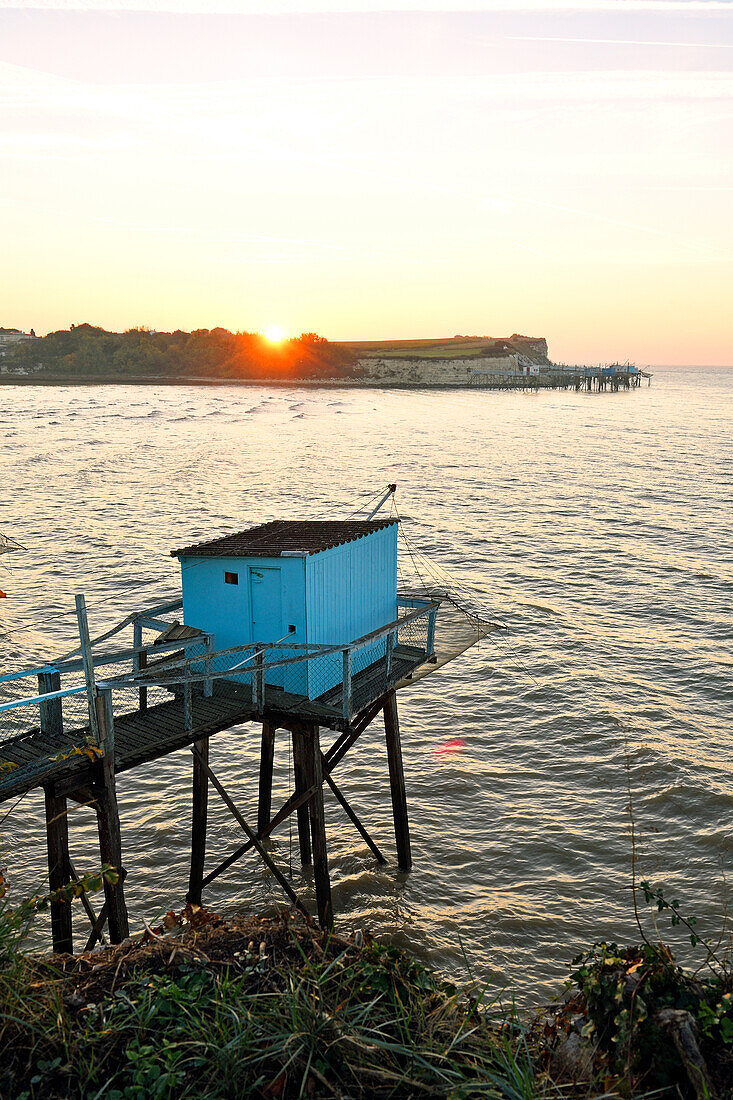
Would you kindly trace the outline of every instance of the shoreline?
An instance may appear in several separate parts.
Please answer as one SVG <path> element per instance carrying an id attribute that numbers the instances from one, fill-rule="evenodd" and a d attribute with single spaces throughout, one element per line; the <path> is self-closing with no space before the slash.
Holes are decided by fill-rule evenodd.
<path id="1" fill-rule="evenodd" d="M 533 384 L 529 382 L 493 385 L 472 385 L 454 380 L 443 382 L 411 380 L 407 381 L 338 378 L 318 379 L 296 378 L 237 379 L 225 378 L 165 378 L 133 377 L 124 379 L 106 376 L 92 378 L 43 378 L 31 376 L 20 376 L 12 377 L 0 375 L 0 387 L 70 387 L 125 386 L 199 387 L 203 388 L 230 387 L 290 389 L 296 388 L 339 390 L 407 391 L 516 392 L 538 393 L 542 391 L 573 390 L 573 386 L 553 384 L 545 381 Z M 587 390 L 579 390 L 575 392 L 591 392 Z M 627 387 L 620 387 L 616 393 Z"/>
<path id="2" fill-rule="evenodd" d="M 373 380 L 365 381 L 345 379 L 231 379 L 205 379 L 199 378 L 167 379 L 146 377 L 123 379 L 106 377 L 91 379 L 72 378 L 68 379 L 21 377 L 0 377 L 0 386 L 30 386 L 59 387 L 108 385 L 115 386 L 178 386 L 211 387 L 223 386 L 248 387 L 351 389 L 394 390 L 470 390 L 480 388 L 456 383 L 380 382 Z"/>

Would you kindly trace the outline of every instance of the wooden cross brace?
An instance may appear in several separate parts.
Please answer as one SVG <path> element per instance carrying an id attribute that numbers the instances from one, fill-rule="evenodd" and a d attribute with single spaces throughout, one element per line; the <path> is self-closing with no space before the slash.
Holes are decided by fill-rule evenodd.
<path id="1" fill-rule="evenodd" d="M 295 791 L 272 817 L 271 811 L 272 774 L 276 723 L 267 719 L 263 722 L 257 830 L 251 828 L 210 767 L 208 756 L 208 739 L 192 745 L 194 760 L 191 873 L 187 900 L 200 904 L 203 889 L 222 874 L 247 852 L 254 848 L 274 876 L 292 904 L 302 907 L 290 884 L 274 863 L 262 843 L 293 813 L 297 813 L 301 860 L 304 865 L 313 865 L 319 921 L 326 928 L 333 922 L 326 847 L 325 821 L 323 807 L 323 782 L 327 783 L 349 819 L 380 863 L 386 863 L 386 859 L 333 778 L 331 774 L 383 706 L 383 699 L 362 713 L 350 729 L 340 734 L 326 753 L 321 752 L 318 725 L 291 719 L 285 727 L 292 733 L 295 770 Z M 205 876 L 204 869 L 207 814 L 207 790 L 209 782 L 214 787 L 229 811 L 246 834 L 247 840 Z"/>

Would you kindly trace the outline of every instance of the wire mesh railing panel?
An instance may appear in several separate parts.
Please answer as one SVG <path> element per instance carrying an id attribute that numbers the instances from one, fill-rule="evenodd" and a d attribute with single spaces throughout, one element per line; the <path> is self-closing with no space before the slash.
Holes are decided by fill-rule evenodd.
<path id="1" fill-rule="evenodd" d="M 343 652 L 340 650 L 319 656 L 311 657 L 307 662 L 307 689 L 302 693 L 314 700 L 334 693 L 335 689 L 341 688 L 344 674 Z"/>
<path id="2" fill-rule="evenodd" d="M 351 714 L 356 713 L 369 703 L 383 694 L 389 687 L 391 670 L 388 660 L 388 653 L 392 647 L 388 643 L 388 637 L 385 636 L 368 645 L 354 650 L 351 657 Z"/>
<path id="3" fill-rule="evenodd" d="M 89 731 L 90 721 L 88 695 L 84 692 L 63 699 L 61 708 L 63 729 L 68 735 L 78 731 L 82 739 L 85 733 Z"/>
<path id="4" fill-rule="evenodd" d="M 2 774 L 3 754 L 3 745 L 26 734 L 34 732 L 40 729 L 40 704 L 26 704 L 0 714 L 0 775 Z M 0 697 L 0 702 L 4 703 L 13 701 L 4 691 Z"/>
<path id="5" fill-rule="evenodd" d="M 238 684 L 251 685 L 257 657 L 256 647 L 252 646 L 236 652 L 218 653 L 213 655 L 209 660 L 197 665 L 197 675 L 223 680 Z"/>
<path id="6" fill-rule="evenodd" d="M 387 648 L 387 636 L 375 640 L 372 644 L 353 649 L 351 661 L 352 678 L 356 677 L 359 673 L 364 672 L 376 663 L 386 658 Z"/>
<path id="7" fill-rule="evenodd" d="M 406 647 L 427 653 L 427 648 L 429 628 L 429 617 L 427 613 L 418 617 L 409 619 L 400 624 L 396 632 L 396 644 L 401 647 Z"/>

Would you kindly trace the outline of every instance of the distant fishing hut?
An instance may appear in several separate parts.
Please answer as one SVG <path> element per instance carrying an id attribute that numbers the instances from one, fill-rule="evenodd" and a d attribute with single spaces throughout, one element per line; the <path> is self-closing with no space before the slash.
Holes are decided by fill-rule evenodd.
<path id="1" fill-rule="evenodd" d="M 380 864 L 385 857 L 332 774 L 378 714 L 383 712 L 398 867 L 409 871 L 412 860 L 396 692 L 463 652 L 494 628 L 444 590 L 422 582 L 418 590 L 398 591 L 398 520 L 375 518 L 378 509 L 395 491 L 390 485 L 369 517 L 358 520 L 278 520 L 172 551 L 181 562 L 182 598 L 134 612 L 98 638 L 90 639 L 84 596 L 76 596 L 80 647 L 48 665 L 0 677 L 0 801 L 17 798 L 32 788 L 44 788 L 50 888 L 57 891 L 78 877 L 71 857 L 67 813 L 68 799 L 90 807 L 97 815 L 101 862 L 120 871 L 105 882 L 105 904 L 98 915 L 85 893 L 81 899 L 92 927 L 87 947 L 101 939 L 106 922 L 112 943 L 129 934 L 124 882 L 130 880 L 131 855 L 123 855 L 115 777 L 189 745 L 193 755 L 191 853 L 188 900 L 200 904 L 204 888 L 252 849 L 258 853 L 293 905 L 304 908 L 264 841 L 295 813 L 301 864 L 313 866 L 318 921 L 327 928 L 333 921 L 323 796 L 324 782 Z M 209 743 L 218 733 L 254 720 L 261 724 L 257 822 L 250 824 L 213 770 Z M 241 843 L 211 870 L 205 871 L 209 787 L 216 791 L 244 836 Z M 294 790 L 276 813 L 271 810 L 276 731 L 285 730 L 292 743 Z M 57 894 L 51 904 L 54 949 L 72 950 L 71 899 Z M 37 679 L 39 693 L 18 698 L 18 686 L 27 678 Z M 117 636 L 130 629 L 133 644 L 121 644 Z M 322 746 L 321 731 L 336 734 L 328 746 Z M 182 622 L 170 617 L 182 608 Z"/>

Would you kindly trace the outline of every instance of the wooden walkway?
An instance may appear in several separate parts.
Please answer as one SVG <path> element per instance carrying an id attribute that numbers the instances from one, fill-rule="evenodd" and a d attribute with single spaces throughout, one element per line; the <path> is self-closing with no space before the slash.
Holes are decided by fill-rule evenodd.
<path id="1" fill-rule="evenodd" d="M 211 698 L 195 693 L 192 697 L 192 720 L 190 728 L 186 728 L 182 692 L 169 701 L 114 717 L 114 772 L 120 773 L 156 760 L 186 746 L 245 722 L 265 720 L 275 727 L 299 720 L 342 731 L 358 724 L 361 713 L 393 685 L 407 678 L 425 659 L 424 651 L 396 646 L 388 678 L 384 658 L 355 675 L 352 681 L 354 716 L 348 726 L 341 715 L 341 685 L 314 701 L 271 687 L 266 688 L 264 709 L 260 711 L 252 704 L 251 686 L 216 680 Z M 94 757 L 78 751 L 89 737 L 87 726 L 67 729 L 51 734 L 36 728 L 0 743 L 0 767 L 6 762 L 14 766 L 0 773 L 0 802 L 19 797 L 31 789 L 52 784 L 57 796 L 64 796 L 93 784 L 95 769 Z"/>

